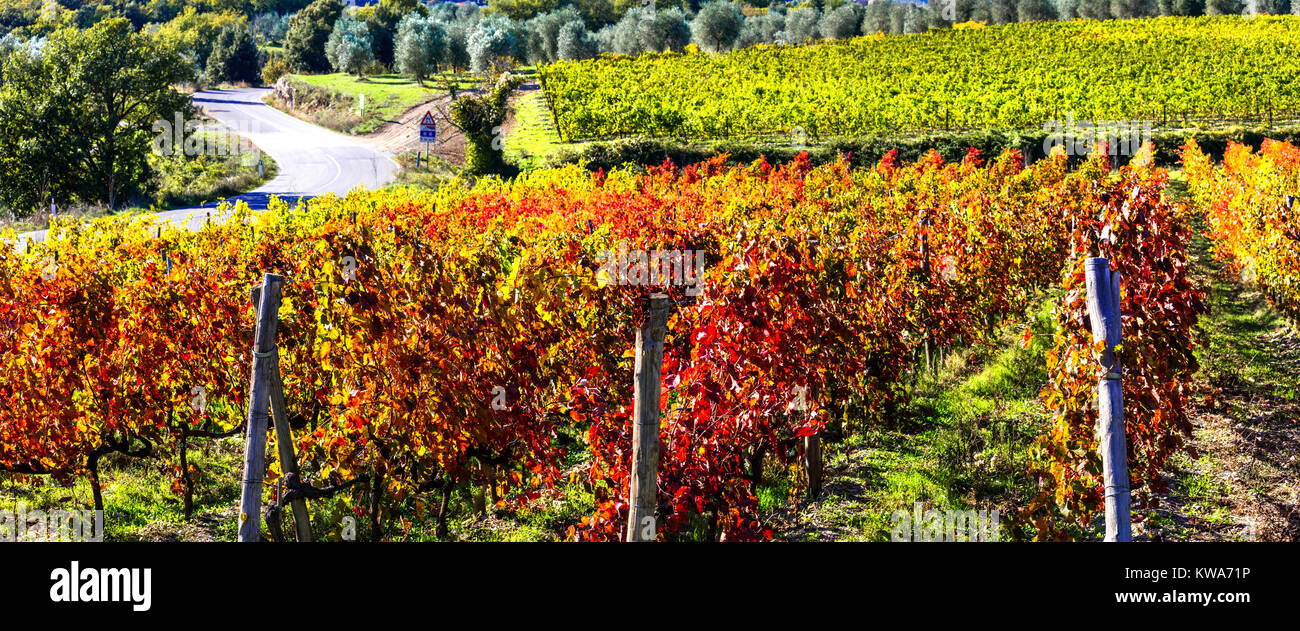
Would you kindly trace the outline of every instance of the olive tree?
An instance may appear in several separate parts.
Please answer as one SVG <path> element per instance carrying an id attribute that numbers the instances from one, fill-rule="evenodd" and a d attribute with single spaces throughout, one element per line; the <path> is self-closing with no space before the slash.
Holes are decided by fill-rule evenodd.
<path id="1" fill-rule="evenodd" d="M 572 22 L 562 25 L 557 40 L 557 55 L 560 60 L 590 59 L 598 55 L 598 45 L 594 38 L 586 29 L 582 22 Z"/>
<path id="2" fill-rule="evenodd" d="M 815 40 L 818 36 L 818 28 L 821 17 L 820 11 L 815 8 L 808 7 L 789 11 L 785 19 L 785 38 L 787 43 L 800 44 Z"/>
<path id="3" fill-rule="evenodd" d="M 478 21 L 470 30 L 466 43 L 471 71 L 477 74 L 485 74 L 490 72 L 496 67 L 518 56 L 521 47 L 520 33 L 511 20 L 501 17 L 494 17 Z"/>
<path id="4" fill-rule="evenodd" d="M 375 61 L 372 38 L 367 24 L 344 15 L 337 21 L 325 47 L 326 57 L 336 71 L 354 74 L 359 77 L 363 75 L 365 68 Z"/>
<path id="5" fill-rule="evenodd" d="M 394 59 L 398 72 L 413 78 L 422 86 L 424 79 L 435 72 L 439 63 L 445 58 L 444 51 L 447 45 L 445 28 L 441 23 L 424 17 L 417 12 L 412 12 L 403 18 L 398 25 L 394 48 Z"/>
<path id="6" fill-rule="evenodd" d="M 737 5 L 723 0 L 716 0 L 703 5 L 691 25 L 692 39 L 701 49 L 712 52 L 723 52 L 732 48 L 739 34 L 744 16 Z"/>
<path id="7" fill-rule="evenodd" d="M 859 26 L 862 20 L 860 5 L 851 3 L 842 5 L 825 13 L 818 26 L 818 31 L 821 37 L 831 39 L 845 39 L 859 34 Z"/>
<path id="8" fill-rule="evenodd" d="M 691 42 L 691 27 L 682 9 L 678 7 L 657 10 L 650 19 L 642 22 L 640 33 L 643 48 L 648 52 L 680 51 Z"/>

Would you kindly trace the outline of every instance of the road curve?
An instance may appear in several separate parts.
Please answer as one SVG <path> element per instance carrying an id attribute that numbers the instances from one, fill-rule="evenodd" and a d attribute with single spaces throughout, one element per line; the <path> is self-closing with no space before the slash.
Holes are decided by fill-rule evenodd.
<path id="1" fill-rule="evenodd" d="M 298 199 L 331 193 L 342 195 L 359 186 L 372 189 L 392 182 L 399 167 L 389 154 L 372 148 L 344 135 L 311 124 L 284 113 L 261 101 L 270 91 L 267 87 L 200 91 L 193 94 L 193 103 L 222 124 L 246 137 L 275 161 L 278 169 L 277 176 L 254 191 L 229 198 L 225 201 L 244 201 L 251 209 L 264 209 L 274 195 L 292 203 Z M 219 200 L 201 206 L 160 212 L 156 216 L 175 224 L 189 223 L 185 226 L 194 231 L 210 218 L 214 221 L 224 220 L 218 213 Z M 45 231 L 19 234 L 19 245 L 28 238 L 38 241 L 45 239 Z"/>

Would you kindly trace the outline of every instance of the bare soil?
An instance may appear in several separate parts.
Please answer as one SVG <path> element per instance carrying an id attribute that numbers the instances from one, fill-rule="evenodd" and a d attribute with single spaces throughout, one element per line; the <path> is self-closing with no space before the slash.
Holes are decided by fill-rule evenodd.
<path id="1" fill-rule="evenodd" d="M 354 136 L 357 140 L 372 147 L 397 155 L 404 153 L 424 150 L 425 146 L 419 139 L 419 124 L 426 112 L 432 112 L 437 124 L 438 140 L 430 146 L 435 156 L 455 165 L 464 165 L 466 140 L 460 130 L 448 122 L 447 115 L 451 100 L 450 96 L 445 95 L 413 107 L 402 113 L 396 121 L 390 121 L 376 131 L 369 134 Z"/>

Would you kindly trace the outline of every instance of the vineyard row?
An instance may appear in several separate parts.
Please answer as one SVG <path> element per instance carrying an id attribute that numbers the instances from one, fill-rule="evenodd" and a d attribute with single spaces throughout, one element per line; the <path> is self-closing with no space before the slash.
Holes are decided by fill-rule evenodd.
<path id="1" fill-rule="evenodd" d="M 1190 332 L 1203 305 L 1188 276 L 1186 210 L 1164 200 L 1165 173 L 1142 165 L 1113 170 L 1098 156 L 1071 173 L 1061 154 L 1029 165 L 1014 151 L 986 161 L 974 151 L 963 162 L 945 163 L 935 152 L 909 165 L 888 156 L 872 169 L 851 169 L 847 163 L 725 166 L 722 159 L 689 166 L 593 174 L 574 168 L 528 173 L 512 183 L 363 193 L 315 199 L 296 212 L 281 202 L 241 223 L 212 224 L 195 233 L 154 226 L 149 216 L 55 225 L 46 241 L 0 259 L 0 469 L 24 475 L 87 476 L 98 490 L 98 460 L 107 453 L 182 454 L 187 441 L 238 432 L 253 358 L 251 288 L 268 272 L 284 276 L 276 350 L 299 469 L 317 489 L 370 484 L 374 520 L 381 504 L 467 484 L 487 484 L 502 501 L 529 502 L 560 482 L 567 452 L 587 449 L 597 510 L 571 532 L 577 539 L 624 540 L 632 459 L 633 340 L 646 315 L 651 290 L 671 297 L 663 345 L 657 536 L 673 536 L 697 519 L 729 541 L 769 538 L 755 499 L 756 467 L 766 457 L 799 463 L 806 441 L 832 423 L 854 432 L 882 422 L 907 401 L 909 380 L 921 348 L 987 343 L 999 323 L 1013 323 L 1048 290 L 1060 296 L 1044 400 L 1056 419 L 1032 453 L 1041 488 L 1018 517 L 1042 537 L 1060 537 L 1070 519 L 1085 524 L 1103 503 L 1094 432 L 1098 359 L 1085 317 L 1083 260 L 1100 254 L 1122 275 L 1124 394 L 1132 487 L 1143 502 L 1159 491 L 1161 468 L 1189 431 L 1184 404 L 1195 365 Z M 176 466 L 177 492 L 188 494 L 192 465 Z M 281 476 L 274 460 L 265 480 Z"/>

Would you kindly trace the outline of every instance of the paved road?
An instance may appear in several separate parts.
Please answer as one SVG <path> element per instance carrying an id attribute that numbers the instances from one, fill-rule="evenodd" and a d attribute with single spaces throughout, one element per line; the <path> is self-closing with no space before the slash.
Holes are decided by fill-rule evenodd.
<path id="1" fill-rule="evenodd" d="M 375 150 L 347 136 L 321 128 L 274 109 L 260 100 L 271 90 L 264 88 L 197 91 L 193 98 L 194 103 L 207 111 L 208 115 L 245 136 L 278 164 L 277 176 L 254 191 L 229 199 L 244 201 L 252 209 L 264 209 L 273 195 L 291 202 L 296 199 L 331 193 L 342 195 L 357 187 L 377 188 L 394 180 L 398 166 L 387 153 Z M 173 223 L 184 223 L 189 216 L 189 228 L 196 229 L 211 216 L 212 221 L 222 220 L 217 209 L 219 202 L 214 202 L 199 207 L 160 212 L 159 216 Z M 44 231 L 20 234 L 19 245 L 28 237 L 38 241 L 44 238 Z"/>

